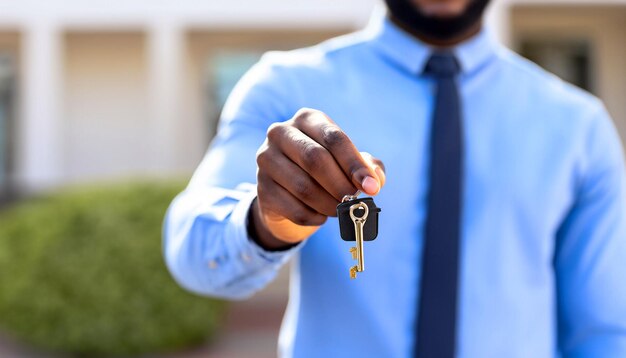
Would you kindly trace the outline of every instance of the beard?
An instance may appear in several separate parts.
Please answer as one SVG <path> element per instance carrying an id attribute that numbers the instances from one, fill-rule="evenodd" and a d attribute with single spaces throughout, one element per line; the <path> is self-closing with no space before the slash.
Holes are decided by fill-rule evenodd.
<path id="1" fill-rule="evenodd" d="M 429 38 L 442 41 L 448 41 L 457 38 L 465 33 L 480 21 L 485 9 L 491 0 L 472 0 L 468 6 L 462 14 L 451 17 L 445 17 L 427 16 L 408 0 L 385 0 L 391 15 L 403 25 L 413 30 L 417 34 Z"/>

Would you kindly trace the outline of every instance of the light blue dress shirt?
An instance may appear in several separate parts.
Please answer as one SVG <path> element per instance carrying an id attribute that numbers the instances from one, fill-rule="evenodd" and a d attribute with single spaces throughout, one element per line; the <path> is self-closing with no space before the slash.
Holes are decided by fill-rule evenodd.
<path id="1" fill-rule="evenodd" d="M 182 286 L 199 294 L 241 300 L 263 288 L 289 259 L 293 259 L 289 303 L 280 336 L 280 354 L 284 357 L 410 357 L 414 345 L 424 223 L 428 188 L 429 137 L 433 104 L 433 81 L 420 75 L 431 50 L 381 16 L 363 31 L 302 50 L 269 53 L 240 81 L 225 107 L 218 134 L 186 190 L 174 200 L 165 219 L 164 255 L 170 271 Z M 458 357 L 626 357 L 626 186 L 622 147 L 612 122 L 599 100 L 544 71 L 498 44 L 485 31 L 454 49 L 463 69 L 459 80 L 463 110 L 465 153 L 457 348 Z M 378 240 L 364 244 L 368 269 L 355 280 L 349 280 L 348 269 L 354 263 L 348 250 L 352 244 L 340 240 L 337 219 L 333 217 L 305 243 L 285 252 L 267 252 L 251 241 L 246 231 L 246 215 L 255 194 L 256 153 L 271 123 L 287 120 L 301 107 L 315 108 L 328 114 L 351 138 L 359 150 L 369 152 L 386 163 L 387 183 L 375 200 L 382 209 Z"/>

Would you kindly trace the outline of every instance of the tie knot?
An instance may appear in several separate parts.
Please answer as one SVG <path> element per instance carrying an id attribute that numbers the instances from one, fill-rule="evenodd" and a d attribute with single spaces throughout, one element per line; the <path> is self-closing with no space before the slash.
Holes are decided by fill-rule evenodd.
<path id="1" fill-rule="evenodd" d="M 460 67 L 458 62 L 456 58 L 453 53 L 449 52 L 434 52 L 431 56 L 427 62 L 424 70 L 424 74 L 433 76 L 438 77 L 453 77 L 460 72 Z"/>

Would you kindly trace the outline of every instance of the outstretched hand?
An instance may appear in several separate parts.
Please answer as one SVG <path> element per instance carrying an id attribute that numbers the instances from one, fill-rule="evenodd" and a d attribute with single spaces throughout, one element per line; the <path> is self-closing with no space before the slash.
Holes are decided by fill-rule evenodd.
<path id="1" fill-rule="evenodd" d="M 257 170 L 258 197 L 251 209 L 257 236 L 265 248 L 278 249 L 304 240 L 313 234 L 326 220 L 330 216 L 336 216 L 336 207 L 345 195 L 352 195 L 358 190 L 368 195 L 376 195 L 385 183 L 384 164 L 368 153 L 359 151 L 344 132 L 324 113 L 313 109 L 300 109 L 293 118 L 287 121 L 273 124 L 267 131 L 267 138 L 257 152 Z"/>

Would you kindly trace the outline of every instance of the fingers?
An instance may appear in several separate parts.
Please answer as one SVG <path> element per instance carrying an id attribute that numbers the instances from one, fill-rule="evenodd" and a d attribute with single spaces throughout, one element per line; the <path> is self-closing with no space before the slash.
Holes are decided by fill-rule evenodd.
<path id="1" fill-rule="evenodd" d="M 355 192 L 356 188 L 347 177 L 333 157 L 324 147 L 317 143 L 293 126 L 285 125 L 277 125 L 268 131 L 268 140 L 269 144 L 272 148 L 276 148 L 298 167 L 301 168 L 332 196 L 336 201 L 340 201 L 343 196 Z M 281 174 L 290 176 L 291 172 L 285 172 Z M 275 157 L 276 153 L 267 153 Z"/>
<path id="2" fill-rule="evenodd" d="M 369 195 L 376 195 L 385 181 L 384 164 L 367 153 L 360 153 L 344 132 L 322 112 L 303 108 L 289 121 L 274 124 L 268 129 L 266 140 L 257 153 L 257 191 L 258 197 L 256 211 L 264 230 L 282 241 L 297 242 L 306 239 L 330 216 L 336 216 L 336 206 L 344 196 L 354 194 L 357 189 Z"/>
<path id="3" fill-rule="evenodd" d="M 294 196 L 287 190 L 267 176 L 259 176 L 258 180 L 259 182 L 257 196 L 262 210 L 269 214 L 270 217 L 274 217 L 278 222 L 284 217 L 296 225 L 305 226 L 321 226 L 326 220 L 326 216 L 315 211 L 307 206 L 300 200 Z"/>
<path id="4" fill-rule="evenodd" d="M 326 216 L 336 216 L 336 207 L 339 201 L 334 197 L 317 182 L 306 172 L 288 158 L 278 153 L 278 148 L 268 148 L 265 152 L 258 157 L 259 165 L 264 170 L 259 172 L 259 177 L 267 177 L 286 190 L 294 197 L 316 212 Z"/>
<path id="5" fill-rule="evenodd" d="M 369 195 L 376 195 L 380 189 L 381 185 L 381 180 L 375 170 L 363 157 L 346 134 L 331 120 L 326 115 L 319 111 L 309 110 L 300 110 L 293 119 L 294 126 L 319 145 L 326 149 L 355 187 Z M 310 153 L 316 155 L 319 153 Z"/>

